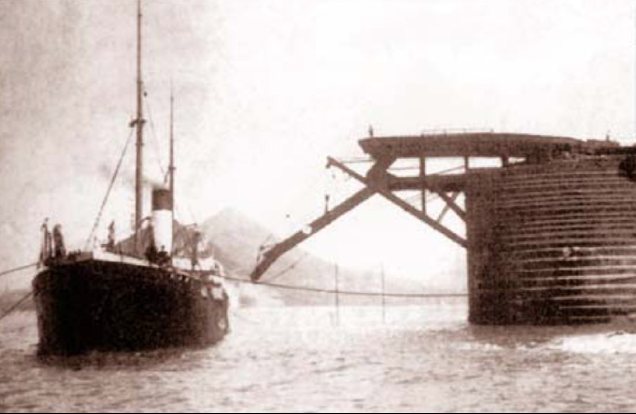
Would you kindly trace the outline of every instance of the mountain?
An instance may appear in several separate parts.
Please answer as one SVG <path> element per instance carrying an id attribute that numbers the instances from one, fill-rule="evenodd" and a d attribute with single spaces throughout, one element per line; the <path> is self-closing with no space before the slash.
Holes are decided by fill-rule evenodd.
<path id="1" fill-rule="evenodd" d="M 272 244 L 277 242 L 271 231 L 237 210 L 228 208 L 204 221 L 197 229 L 202 232 L 205 249 L 201 257 L 212 256 L 223 264 L 230 276 L 247 280 L 256 263 L 259 247 L 265 243 Z M 331 290 L 335 289 L 335 264 L 322 259 L 305 251 L 299 246 L 279 258 L 262 278 L 263 282 L 272 281 L 286 285 Z M 227 281 L 226 285 L 244 305 L 333 305 L 335 301 L 334 294 L 274 288 L 256 284 Z M 363 271 L 339 267 L 339 290 L 344 291 L 367 292 L 381 292 L 380 269 Z M 416 293 L 425 291 L 425 287 L 416 280 L 404 279 L 394 279 L 387 275 L 386 280 L 386 291 L 393 293 Z M 176 222 L 174 248 L 180 254 L 188 254 L 197 226 L 184 226 Z M 381 303 L 381 298 L 341 294 L 340 303 L 344 305 L 377 305 Z M 118 248 L 124 251 L 132 251 L 134 239 L 131 237 L 118 243 Z M 386 302 L 392 304 L 417 304 L 418 299 L 398 299 L 392 298 Z M 141 231 L 142 244 L 147 244 L 151 238 L 149 234 L 150 228 Z"/>
<path id="2" fill-rule="evenodd" d="M 249 218 L 237 210 L 227 208 L 202 223 L 201 229 L 207 242 L 213 247 L 215 257 L 224 264 L 224 266 L 237 276 L 247 278 L 255 263 L 259 246 L 267 241 L 271 234 L 269 230 Z"/>
<path id="3" fill-rule="evenodd" d="M 255 265 L 259 246 L 265 243 L 271 244 L 277 241 L 272 235 L 271 231 L 235 209 L 226 209 L 207 220 L 200 226 L 208 245 L 213 250 L 215 258 L 224 264 L 229 273 L 240 278 L 249 279 L 249 275 Z M 274 280 L 282 284 L 327 289 L 334 289 L 335 268 L 334 264 L 303 251 L 301 247 L 296 247 L 278 260 L 263 277 L 263 281 Z M 256 295 L 255 301 L 259 303 L 259 295 L 290 305 L 327 305 L 335 303 L 332 294 L 273 289 L 262 286 L 248 286 L 241 287 L 252 295 Z M 339 267 L 339 286 L 341 290 L 379 292 L 381 285 L 379 270 L 366 272 Z M 416 293 L 423 291 L 423 286 L 415 281 L 403 280 L 394 280 L 387 277 L 387 291 Z M 340 302 L 347 305 L 358 304 L 379 304 L 381 299 L 377 297 L 342 296 Z M 282 276 L 278 276 L 281 272 L 285 272 Z"/>

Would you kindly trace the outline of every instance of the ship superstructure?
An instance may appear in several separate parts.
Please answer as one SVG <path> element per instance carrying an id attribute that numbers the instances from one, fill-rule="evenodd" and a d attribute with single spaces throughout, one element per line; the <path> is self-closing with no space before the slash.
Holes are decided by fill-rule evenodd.
<path id="1" fill-rule="evenodd" d="M 60 225 L 56 225 L 51 233 L 46 222 L 42 227 L 43 236 L 41 262 L 44 267 L 37 275 L 33 283 L 39 330 L 39 352 L 47 354 L 74 354 L 95 350 L 138 350 L 172 346 L 199 346 L 213 343 L 223 338 L 229 332 L 228 311 L 228 296 L 219 279 L 224 276 L 222 266 L 213 259 L 202 257 L 202 235 L 195 229 L 179 225 L 174 219 L 174 202 L 175 172 L 173 151 L 174 141 L 171 126 L 169 181 L 166 186 L 156 186 L 152 192 L 152 212 L 150 217 L 144 217 L 143 176 L 144 119 L 143 114 L 144 93 L 141 56 L 142 44 L 142 23 L 141 4 L 139 0 L 137 18 L 137 114 L 130 126 L 136 130 L 135 216 L 133 236 L 118 242 L 114 239 L 114 223 L 110 228 L 108 242 L 84 251 L 66 252 Z"/>

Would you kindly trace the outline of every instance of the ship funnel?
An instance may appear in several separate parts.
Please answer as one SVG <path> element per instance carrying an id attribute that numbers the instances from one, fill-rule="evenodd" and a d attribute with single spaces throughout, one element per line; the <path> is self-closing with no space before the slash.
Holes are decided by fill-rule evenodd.
<path id="1" fill-rule="evenodd" d="M 172 228 L 172 215 L 173 205 L 171 193 L 169 189 L 154 187 L 152 193 L 152 213 L 153 233 L 155 245 L 158 252 L 165 252 L 170 256 L 172 252 L 173 233 Z"/>

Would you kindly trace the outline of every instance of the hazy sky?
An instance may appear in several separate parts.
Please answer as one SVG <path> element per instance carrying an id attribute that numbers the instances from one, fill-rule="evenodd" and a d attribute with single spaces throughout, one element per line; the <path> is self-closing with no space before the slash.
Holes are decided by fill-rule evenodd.
<path id="1" fill-rule="evenodd" d="M 357 143 L 372 123 L 377 135 L 414 134 L 429 128 L 489 128 L 506 131 L 603 138 L 607 132 L 626 143 L 634 135 L 636 28 L 634 1 L 377 1 L 145 0 L 144 59 L 151 124 L 146 130 L 148 178 L 161 179 L 157 159 L 166 162 L 169 90 L 173 81 L 177 103 L 176 115 L 179 213 L 186 221 L 201 220 L 229 205 L 282 234 L 322 212 L 325 187 L 342 197 L 355 188 L 350 181 L 329 184 L 324 171 L 325 156 L 359 155 Z M 87 236 L 126 138 L 135 105 L 135 0 L 0 0 L 0 269 L 21 265 L 37 258 L 40 223 L 45 216 L 63 224 L 68 239 L 79 247 Z M 344 265 L 376 266 L 383 262 L 392 274 L 457 285 L 464 283 L 462 250 L 384 201 L 374 199 L 304 246 Z M 133 208 L 133 154 L 131 150 L 104 217 L 104 224 L 116 217 L 120 231 L 127 230 Z"/>

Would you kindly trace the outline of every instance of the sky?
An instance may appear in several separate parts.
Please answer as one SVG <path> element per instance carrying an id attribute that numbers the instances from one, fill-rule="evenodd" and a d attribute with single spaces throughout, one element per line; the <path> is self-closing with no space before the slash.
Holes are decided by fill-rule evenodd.
<path id="1" fill-rule="evenodd" d="M 228 206 L 238 209 L 282 237 L 323 212 L 325 191 L 331 192 L 334 202 L 357 189 L 354 183 L 324 169 L 326 156 L 346 157 L 363 155 L 357 144 L 372 124 L 376 135 L 417 135 L 423 130 L 443 128 L 486 128 L 501 131 L 571 136 L 580 139 L 610 137 L 627 144 L 634 138 L 636 87 L 636 2 L 628 1 L 383 0 L 271 0 L 146 0 L 144 6 L 144 69 L 147 119 L 145 157 L 147 181 L 159 181 L 166 163 L 171 84 L 176 99 L 177 183 L 178 216 L 185 222 L 201 221 Z M 83 247 L 129 133 L 135 107 L 135 0 L 0 0 L 0 271 L 34 261 L 39 251 L 39 226 L 45 217 L 62 224 L 70 246 Z M 382 264 L 393 277 L 419 278 L 425 283 L 461 288 L 465 283 L 465 254 L 459 247 L 376 196 L 302 246 L 323 257 L 351 267 L 376 268 Z M 134 208 L 133 187 L 134 155 L 130 147 L 105 212 L 99 234 L 113 218 L 122 237 L 127 232 Z M 458 160 L 443 160 L 438 168 L 458 165 Z M 463 231 L 456 219 L 450 224 Z M 4 283 L 19 283 L 10 277 Z"/>

